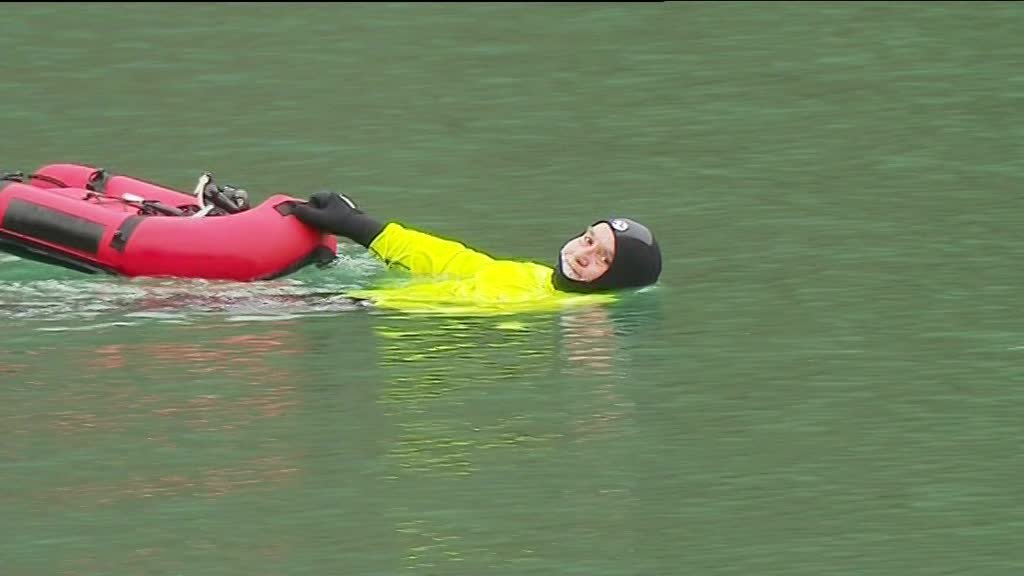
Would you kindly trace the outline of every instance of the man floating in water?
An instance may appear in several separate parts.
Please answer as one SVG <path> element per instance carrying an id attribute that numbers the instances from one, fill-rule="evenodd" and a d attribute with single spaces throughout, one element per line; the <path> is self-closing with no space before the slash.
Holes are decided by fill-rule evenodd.
<path id="1" fill-rule="evenodd" d="M 312 195 L 307 203 L 295 203 L 292 213 L 297 219 L 322 232 L 348 238 L 361 245 L 390 267 L 401 268 L 418 277 L 435 276 L 432 282 L 415 282 L 408 286 L 356 291 L 348 294 L 385 307 L 449 310 L 484 307 L 505 310 L 540 310 L 613 299 L 616 291 L 645 287 L 657 283 L 662 267 L 660 248 L 653 234 L 646 226 L 627 218 L 612 218 L 596 221 L 561 247 L 554 268 L 537 263 L 495 258 L 457 242 L 417 231 L 396 222 L 384 222 L 366 214 L 349 198 L 336 192 L 324 191 Z"/>

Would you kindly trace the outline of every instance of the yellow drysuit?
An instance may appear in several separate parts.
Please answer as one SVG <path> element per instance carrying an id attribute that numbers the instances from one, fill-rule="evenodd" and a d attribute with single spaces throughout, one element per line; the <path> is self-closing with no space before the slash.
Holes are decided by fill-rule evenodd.
<path id="1" fill-rule="evenodd" d="M 440 238 L 390 222 L 369 246 L 370 251 L 390 267 L 401 268 L 416 276 L 413 280 L 400 286 L 351 291 L 347 295 L 368 300 L 378 307 L 414 312 L 458 314 L 501 314 L 523 312 L 540 312 L 614 301 L 613 294 L 576 294 L 557 290 L 552 283 L 553 269 L 537 263 L 495 259 L 457 242 Z"/>

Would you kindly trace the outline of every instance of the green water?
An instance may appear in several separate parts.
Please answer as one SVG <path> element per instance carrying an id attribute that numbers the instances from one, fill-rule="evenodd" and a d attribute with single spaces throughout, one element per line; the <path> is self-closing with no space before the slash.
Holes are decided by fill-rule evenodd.
<path id="1" fill-rule="evenodd" d="M 324 187 L 347 191 L 370 212 L 504 256 L 550 262 L 561 243 L 595 218 L 622 212 L 651 224 L 666 254 L 661 285 L 610 309 L 499 318 L 420 318 L 357 308 L 328 296 L 384 277 L 375 261 L 348 243 L 337 266 L 258 285 L 92 277 L 0 255 L 0 573 L 11 576 L 139 574 L 750 575 L 1012 575 L 1024 572 L 1024 459 L 1020 447 L 1024 352 L 1022 190 L 1024 178 L 1024 7 L 1015 3 L 680 3 L 664 5 L 253 5 L 4 5 L 0 49 L 0 170 L 28 170 L 53 162 L 84 162 L 188 190 L 204 169 L 261 197 L 280 192 L 303 197 Z"/>

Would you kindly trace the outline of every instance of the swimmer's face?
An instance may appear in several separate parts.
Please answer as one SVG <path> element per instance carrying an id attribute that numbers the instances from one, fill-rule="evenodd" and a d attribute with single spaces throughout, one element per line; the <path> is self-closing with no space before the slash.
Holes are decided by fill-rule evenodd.
<path id="1" fill-rule="evenodd" d="M 561 250 L 563 274 L 570 279 L 578 281 L 589 282 L 594 281 L 607 271 L 613 261 L 615 253 L 615 237 L 609 224 L 602 222 L 586 229 L 584 233 L 566 243 Z"/>

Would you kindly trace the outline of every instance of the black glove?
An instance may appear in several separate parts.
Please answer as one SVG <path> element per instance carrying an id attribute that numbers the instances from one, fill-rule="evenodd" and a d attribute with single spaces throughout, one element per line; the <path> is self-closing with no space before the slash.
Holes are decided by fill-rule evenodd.
<path id="1" fill-rule="evenodd" d="M 380 233 L 385 225 L 366 215 L 348 198 L 336 192 L 322 191 L 312 195 L 307 203 L 295 203 L 291 213 L 302 222 L 321 231 L 349 238 L 367 248 Z"/>

